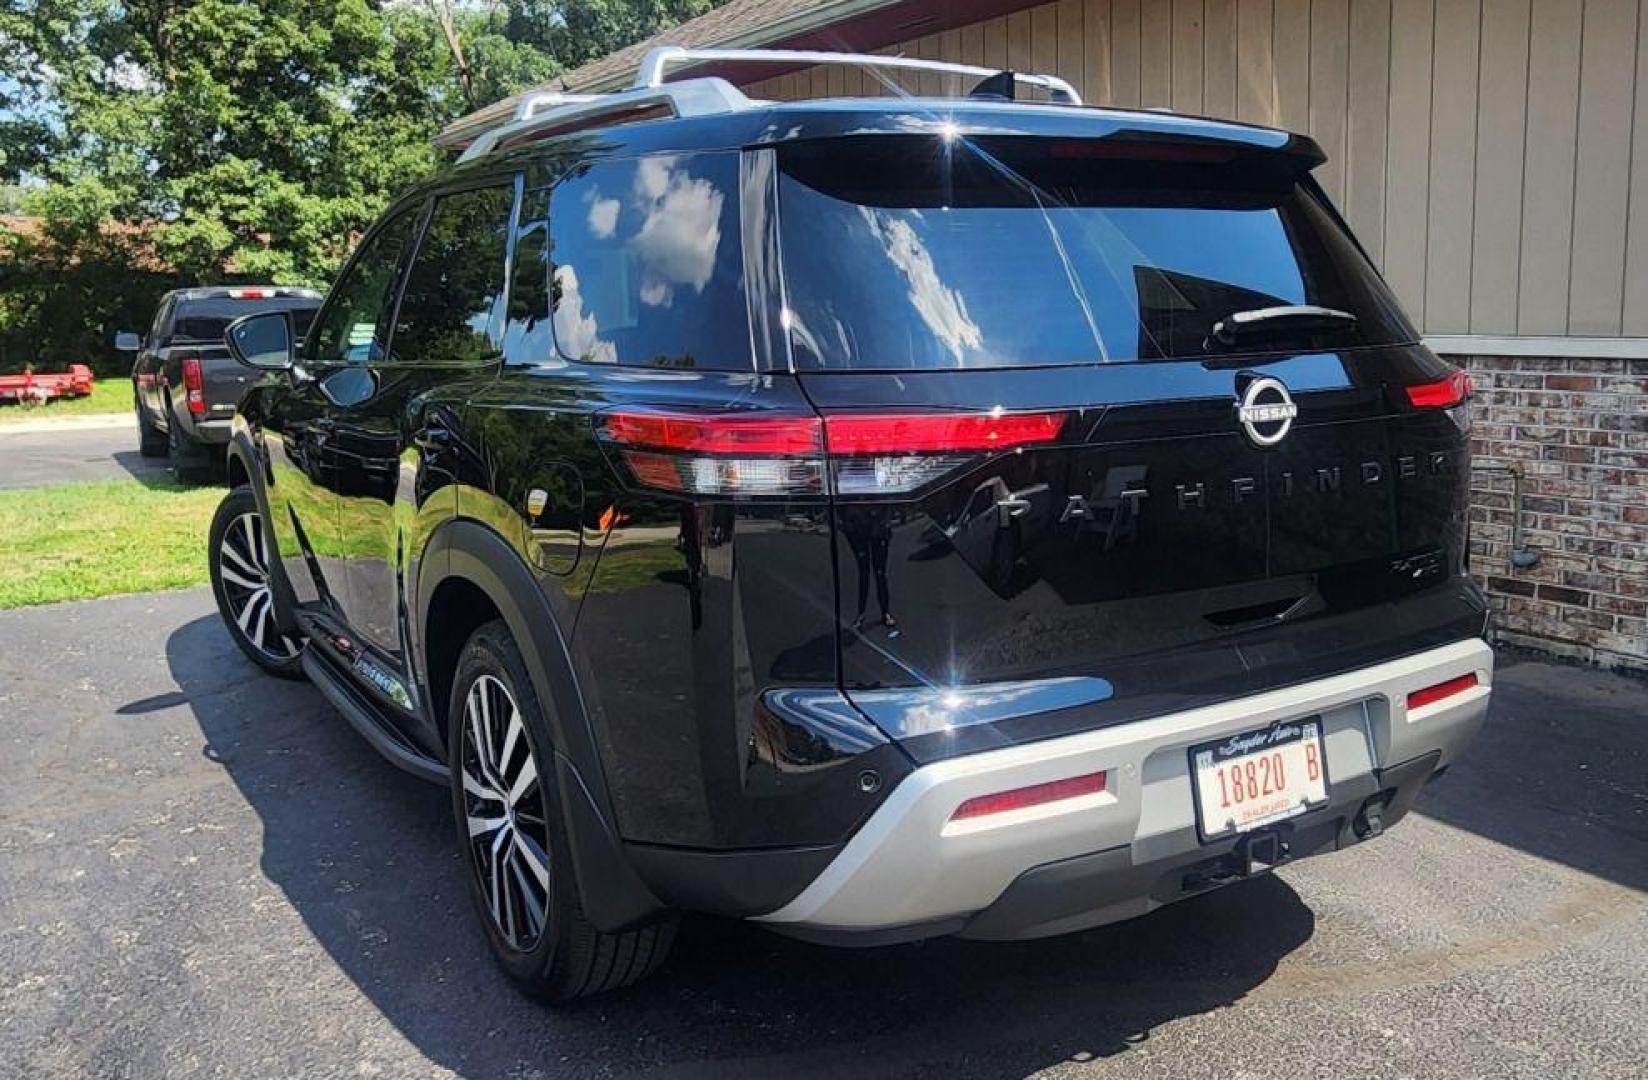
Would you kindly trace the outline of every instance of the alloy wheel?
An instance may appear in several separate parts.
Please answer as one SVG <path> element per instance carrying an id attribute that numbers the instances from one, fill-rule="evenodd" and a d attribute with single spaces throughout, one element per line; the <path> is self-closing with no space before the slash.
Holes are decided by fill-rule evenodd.
<path id="1" fill-rule="evenodd" d="M 247 513 L 236 517 L 224 532 L 219 551 L 219 573 L 229 613 L 240 632 L 260 652 L 277 661 L 287 660 L 297 655 L 300 647 L 293 639 L 281 633 L 275 621 L 269 571 L 262 523 L 257 514 Z"/>
<path id="2" fill-rule="evenodd" d="M 473 682 L 465 698 L 460 768 L 467 833 L 490 918 L 511 948 L 524 953 L 533 949 L 544 932 L 549 900 L 549 838 L 539 768 L 525 730 L 525 720 L 508 688 L 500 679 L 484 673 Z"/>

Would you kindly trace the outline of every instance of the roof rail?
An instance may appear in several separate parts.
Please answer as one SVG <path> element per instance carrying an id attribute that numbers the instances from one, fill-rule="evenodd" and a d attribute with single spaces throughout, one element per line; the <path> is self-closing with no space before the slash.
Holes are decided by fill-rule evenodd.
<path id="1" fill-rule="evenodd" d="M 1018 82 L 1043 88 L 1055 103 L 1081 105 L 1081 97 L 1069 82 L 1056 76 L 1025 72 L 1005 72 L 994 68 L 896 55 L 867 54 L 821 51 L 753 49 L 691 49 L 678 46 L 661 46 L 648 51 L 642 60 L 633 85 L 638 88 L 663 86 L 669 66 L 693 63 L 747 63 L 824 65 L 921 71 L 988 78 L 1008 73 Z"/>
<path id="2" fill-rule="evenodd" d="M 477 113 L 472 123 L 465 125 L 474 135 L 454 124 L 441 133 L 436 145 L 461 146 L 466 135 L 472 139 L 458 160 L 465 161 L 491 153 L 501 145 L 523 135 L 592 126 L 601 121 L 656 108 L 666 108 L 677 118 L 735 112 L 753 107 L 751 101 L 730 83 L 718 78 L 701 78 L 655 87 L 640 87 L 608 94 L 585 95 L 550 93 L 538 93 L 521 97 L 508 121 L 492 119 L 490 124 Z"/>
<path id="3" fill-rule="evenodd" d="M 453 122 L 440 132 L 434 143 L 444 149 L 464 148 L 460 162 L 483 156 L 520 136 L 619 122 L 624 115 L 663 107 L 679 118 L 742 111 L 754 105 L 741 91 L 720 77 L 700 77 L 672 83 L 665 80 L 669 66 L 694 63 L 732 63 L 846 66 L 875 69 L 908 70 L 989 78 L 1011 77 L 1014 81 L 1044 89 L 1054 103 L 1080 105 L 1081 99 L 1070 83 L 1056 76 L 1021 72 L 1002 72 L 992 68 L 891 55 L 765 49 L 688 49 L 667 45 L 647 52 L 631 88 L 613 93 L 583 94 L 535 90 L 494 104 Z"/>

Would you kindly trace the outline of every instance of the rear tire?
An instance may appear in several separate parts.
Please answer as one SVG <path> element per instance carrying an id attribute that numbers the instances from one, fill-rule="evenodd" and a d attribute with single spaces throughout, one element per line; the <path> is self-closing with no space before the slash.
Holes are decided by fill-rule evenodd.
<path id="1" fill-rule="evenodd" d="M 276 622 L 267 533 L 250 486 L 234 487 L 218 506 L 209 531 L 209 575 L 217 606 L 228 631 L 241 651 L 264 671 L 282 678 L 302 678 L 301 653 L 306 642 L 283 635 Z"/>
<path id="2" fill-rule="evenodd" d="M 147 458 L 159 458 L 167 455 L 169 450 L 169 442 L 167 434 L 158 430 L 149 418 L 141 403 L 134 400 L 134 409 L 136 414 L 139 437 L 139 451 L 141 456 Z"/>
<path id="3" fill-rule="evenodd" d="M 628 986 L 660 967 L 673 945 L 676 920 L 614 934 L 599 931 L 585 914 L 560 808 L 548 725 L 516 644 L 500 620 L 476 629 L 460 654 L 448 715 L 451 789 L 458 836 L 469 871 L 470 890 L 496 960 L 524 992 L 556 1004 Z"/>
<path id="4" fill-rule="evenodd" d="M 184 434 L 174 411 L 167 431 L 169 464 L 174 477 L 180 484 L 197 485 L 209 482 L 213 473 L 210 448 Z"/>

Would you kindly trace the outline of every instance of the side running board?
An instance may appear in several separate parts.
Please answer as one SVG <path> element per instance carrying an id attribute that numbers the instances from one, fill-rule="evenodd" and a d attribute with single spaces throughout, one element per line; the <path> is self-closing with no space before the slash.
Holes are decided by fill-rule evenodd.
<path id="1" fill-rule="evenodd" d="M 444 786 L 448 781 L 449 773 L 445 765 L 410 745 L 388 725 L 375 706 L 356 690 L 312 644 L 301 653 L 302 668 L 308 678 L 369 744 L 391 763 L 424 780 Z"/>

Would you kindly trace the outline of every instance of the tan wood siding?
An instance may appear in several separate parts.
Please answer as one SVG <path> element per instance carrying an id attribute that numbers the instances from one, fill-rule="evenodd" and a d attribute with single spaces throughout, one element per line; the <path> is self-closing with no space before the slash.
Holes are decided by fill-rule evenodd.
<path id="1" fill-rule="evenodd" d="M 1638 0 L 1587 0 L 1583 32 L 1581 80 L 1576 155 L 1573 255 L 1569 288 L 1569 333 L 1577 335 L 1618 335 L 1621 331 L 1625 257 L 1625 228 L 1629 188 L 1638 11 Z"/>
<path id="2" fill-rule="evenodd" d="M 1530 147 L 1525 159 L 1517 331 L 1526 334 L 1567 334 L 1567 286 L 1571 261 L 1574 160 L 1576 138 L 1582 8 L 1573 0 L 1534 0 L 1530 44 L 1527 128 Z"/>
<path id="3" fill-rule="evenodd" d="M 1347 104 L 1344 211 L 1373 259 L 1382 261 L 1383 246 L 1388 117 L 1390 14 L 1390 0 L 1356 0 L 1350 11 L 1349 50 L 1347 60 Z"/>
<path id="4" fill-rule="evenodd" d="M 1061 0 L 900 44 L 885 50 L 999 67 L 1051 70 L 1069 80 L 1095 105 L 1161 107 L 1275 125 L 1312 134 L 1330 157 L 1317 175 L 1416 320 L 1432 334 L 1648 335 L 1648 0 Z M 825 95 L 838 85 L 819 72 L 799 72 L 751 85 L 750 92 L 781 99 Z M 965 88 L 958 80 L 905 76 L 892 82 L 922 93 L 952 93 Z M 849 72 L 842 85 L 848 93 L 890 92 L 879 78 Z"/>
<path id="5" fill-rule="evenodd" d="M 1433 84 L 1429 156 L 1429 195 L 1426 222 L 1425 325 L 1436 333 L 1463 333 L 1469 329 L 1471 255 L 1478 114 L 1479 38 L 1480 0 L 1437 0 L 1434 23 Z"/>

